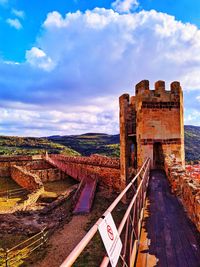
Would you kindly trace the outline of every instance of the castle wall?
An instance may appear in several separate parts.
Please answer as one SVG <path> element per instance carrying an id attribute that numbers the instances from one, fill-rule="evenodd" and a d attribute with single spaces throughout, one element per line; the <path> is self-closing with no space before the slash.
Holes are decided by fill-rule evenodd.
<path id="1" fill-rule="evenodd" d="M 50 163 L 55 166 L 60 170 L 73 178 L 79 181 L 81 181 L 84 179 L 91 178 L 95 180 L 97 180 L 100 185 L 109 187 L 114 189 L 115 190 L 120 191 L 121 189 L 121 185 L 120 172 L 119 168 L 113 168 L 113 166 L 107 167 L 103 167 L 101 163 L 100 166 L 99 166 L 92 164 L 83 164 L 83 162 L 81 158 L 80 159 L 78 158 L 72 162 L 71 163 L 71 159 L 68 163 L 68 157 L 63 156 L 61 157 L 57 155 L 51 155 L 46 157 L 46 160 Z M 90 163 L 91 163 L 90 158 L 89 156 L 88 158 Z M 99 159 L 102 157 L 98 155 Z"/>
<path id="2" fill-rule="evenodd" d="M 78 163 L 79 164 L 89 165 L 105 167 L 120 169 L 119 159 L 117 158 L 111 158 L 106 156 L 95 154 L 90 155 L 89 157 L 83 156 L 68 156 L 60 154 L 55 154 L 51 155 L 51 158 L 60 160 L 64 162 Z"/>

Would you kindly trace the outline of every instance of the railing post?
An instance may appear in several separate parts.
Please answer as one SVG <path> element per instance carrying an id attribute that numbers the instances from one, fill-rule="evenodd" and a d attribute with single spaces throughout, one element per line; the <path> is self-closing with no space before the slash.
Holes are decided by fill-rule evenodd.
<path id="1" fill-rule="evenodd" d="M 8 201 L 8 189 L 6 189 L 6 201 Z"/>
<path id="2" fill-rule="evenodd" d="M 43 247 L 44 243 L 44 239 L 45 241 L 44 236 L 44 229 L 42 229 L 41 232 L 41 244 Z"/>
<path id="3" fill-rule="evenodd" d="M 8 249 L 6 249 L 5 256 L 5 266 L 8 267 L 9 267 L 8 262 L 9 258 L 8 257 Z"/>

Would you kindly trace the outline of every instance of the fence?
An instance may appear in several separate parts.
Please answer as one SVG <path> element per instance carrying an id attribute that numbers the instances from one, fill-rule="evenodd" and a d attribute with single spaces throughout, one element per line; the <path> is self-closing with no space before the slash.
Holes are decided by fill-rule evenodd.
<path id="1" fill-rule="evenodd" d="M 44 245 L 47 241 L 47 235 L 48 233 L 45 228 L 42 231 L 33 236 L 26 240 L 15 246 L 10 249 L 5 250 L 1 255 L 0 253 L 0 266 L 10 267 L 14 266 L 13 267 L 19 266 L 22 263 L 24 259 L 29 257 L 32 252 Z"/>
<path id="2" fill-rule="evenodd" d="M 123 267 L 126 266 L 134 266 L 138 248 L 140 235 L 143 216 L 147 190 L 149 179 L 150 163 L 150 159 L 147 159 L 137 174 L 127 186 L 120 194 L 110 206 L 103 215 L 88 232 L 62 264 L 60 267 L 70 267 L 76 260 L 96 234 L 99 226 L 103 219 L 108 213 L 112 213 L 115 208 L 117 207 L 121 200 L 125 198 L 129 199 L 128 195 L 132 194 L 128 206 L 124 215 L 119 225 L 118 230 L 119 235 L 123 244 L 120 259 Z M 109 258 L 105 255 L 100 266 L 103 267 L 108 266 L 109 262 Z"/>
<path id="3" fill-rule="evenodd" d="M 23 188 L 19 188 L 17 189 L 2 191 L 0 191 L 0 197 L 6 197 L 4 198 L 8 199 L 24 195 L 25 195 L 29 192 L 25 189 Z"/>

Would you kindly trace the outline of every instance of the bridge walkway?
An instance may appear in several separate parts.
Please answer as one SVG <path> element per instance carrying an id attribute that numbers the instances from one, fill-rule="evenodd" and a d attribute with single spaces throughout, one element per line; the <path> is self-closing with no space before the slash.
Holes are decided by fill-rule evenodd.
<path id="1" fill-rule="evenodd" d="M 150 267 L 154 266 L 165 267 L 200 267 L 200 242 L 199 235 L 195 230 L 186 215 L 181 204 L 179 202 L 177 198 L 171 193 L 168 181 L 164 172 L 157 170 L 151 171 L 151 176 L 147 198 L 146 206 L 142 228 L 141 237 L 138 254 L 136 265 L 136 267 Z"/>

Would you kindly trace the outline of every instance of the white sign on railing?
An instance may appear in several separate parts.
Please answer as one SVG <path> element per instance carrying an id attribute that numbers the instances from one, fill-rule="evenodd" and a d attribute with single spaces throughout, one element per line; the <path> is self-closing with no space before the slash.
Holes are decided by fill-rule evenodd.
<path id="1" fill-rule="evenodd" d="M 122 243 L 117 230 L 116 226 L 112 217 L 111 213 L 108 213 L 100 224 L 99 223 L 98 229 L 100 234 L 106 250 L 111 263 L 112 267 L 115 267 L 117 264 L 121 251 L 122 247 Z"/>

